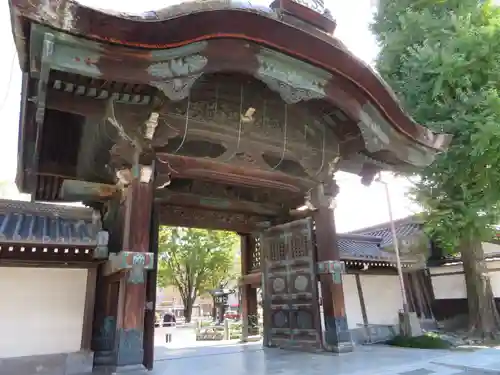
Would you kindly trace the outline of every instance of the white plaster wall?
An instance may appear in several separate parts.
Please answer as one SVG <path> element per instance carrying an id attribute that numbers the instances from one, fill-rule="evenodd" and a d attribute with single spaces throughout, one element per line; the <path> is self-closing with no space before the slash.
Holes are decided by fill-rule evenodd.
<path id="1" fill-rule="evenodd" d="M 2 302 L 0 309 L 0 358 L 51 354 L 80 351 L 81 347 L 83 320 L 87 277 L 88 271 L 83 269 L 28 268 L 6 267 L 0 267 L 0 297 Z"/>
<path id="2" fill-rule="evenodd" d="M 348 326 L 351 329 L 359 328 L 359 324 L 363 325 L 362 311 L 356 284 L 355 275 L 349 274 L 343 274 L 343 286 L 345 303 Z"/>
<path id="3" fill-rule="evenodd" d="M 493 293 L 495 297 L 500 298 L 500 261 L 495 261 L 491 262 L 488 262 L 487 264 L 490 271 L 489 272 L 492 289 Z"/>
<path id="4" fill-rule="evenodd" d="M 434 293 L 436 299 L 462 299 L 466 298 L 466 293 L 465 278 L 463 273 L 456 273 L 459 272 L 463 272 L 463 267 L 460 265 L 454 265 L 452 266 L 448 266 L 434 267 L 430 268 L 431 277 Z M 488 268 L 493 292 L 495 297 L 500 297 L 500 261 L 491 261 L 486 263 Z M 483 245 L 483 249 L 487 245 L 498 246 L 493 244 L 485 243 Z"/>
<path id="5" fill-rule="evenodd" d="M 399 319 L 398 314 L 402 307 L 402 298 L 400 288 L 399 280 L 397 275 L 360 275 L 363 293 L 367 314 L 368 324 L 377 324 L 392 325 L 397 324 Z"/>
<path id="6" fill-rule="evenodd" d="M 457 272 L 461 272 L 464 270 L 461 265 L 454 266 L 434 267 L 430 268 L 431 279 L 434 293 L 435 299 L 461 299 L 466 298 L 465 278 L 463 274 L 457 274 Z"/>
<path id="7" fill-rule="evenodd" d="M 500 245 L 491 243 L 482 243 L 483 251 L 485 256 L 498 255 L 500 255 Z"/>

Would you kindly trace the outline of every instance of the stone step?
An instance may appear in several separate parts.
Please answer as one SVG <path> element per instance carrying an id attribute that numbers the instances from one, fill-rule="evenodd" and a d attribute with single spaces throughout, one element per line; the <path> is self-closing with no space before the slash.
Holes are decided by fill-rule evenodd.
<path id="1" fill-rule="evenodd" d="M 115 361 L 115 353 L 112 351 L 100 351 L 94 353 L 94 365 L 96 366 L 100 366 L 110 365 L 114 363 Z"/>

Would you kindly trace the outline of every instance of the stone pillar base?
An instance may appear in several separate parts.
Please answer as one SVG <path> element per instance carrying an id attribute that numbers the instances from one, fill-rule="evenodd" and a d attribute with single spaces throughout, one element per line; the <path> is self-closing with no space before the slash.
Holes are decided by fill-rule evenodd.
<path id="1" fill-rule="evenodd" d="M 345 353 L 354 351 L 354 346 L 350 330 L 348 329 L 347 320 L 345 317 L 324 317 L 325 325 L 324 340 L 326 349 L 335 353 Z"/>
<path id="2" fill-rule="evenodd" d="M 423 334 L 419 318 L 415 312 L 407 312 L 409 313 L 400 312 L 399 317 L 400 335 L 402 336 L 411 337 L 420 336 Z"/>
<path id="3" fill-rule="evenodd" d="M 124 374 L 139 375 L 148 373 L 148 370 L 142 365 L 127 365 L 125 366 L 100 366 L 94 367 L 94 371 L 91 375 L 113 375 Z"/>

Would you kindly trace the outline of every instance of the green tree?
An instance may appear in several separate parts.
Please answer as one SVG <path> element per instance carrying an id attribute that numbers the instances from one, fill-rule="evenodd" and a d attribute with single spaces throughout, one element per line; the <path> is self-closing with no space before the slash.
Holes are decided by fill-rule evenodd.
<path id="1" fill-rule="evenodd" d="M 500 182 L 500 12 L 490 1 L 466 0 L 380 0 L 379 8 L 372 27 L 381 48 L 377 61 L 377 70 L 395 91 L 416 121 L 436 130 L 451 133 L 454 137 L 450 150 L 439 156 L 434 164 L 424 169 L 417 180 L 413 197 L 424 207 L 427 230 L 440 247 L 448 251 L 461 253 L 465 274 L 471 328 L 486 336 L 493 336 L 498 332 L 499 321 L 485 264 L 481 242 L 491 237 L 493 228 L 499 218 Z"/>
<path id="2" fill-rule="evenodd" d="M 237 234 L 221 231 L 213 231 L 191 228 L 161 227 L 159 235 L 159 261 L 158 284 L 163 287 L 171 285 L 177 288 L 181 297 L 184 307 L 184 316 L 187 322 L 191 321 L 192 308 L 198 296 L 207 292 L 211 289 L 215 275 L 223 279 L 225 275 L 229 276 L 235 260 L 235 245 L 238 239 Z"/>

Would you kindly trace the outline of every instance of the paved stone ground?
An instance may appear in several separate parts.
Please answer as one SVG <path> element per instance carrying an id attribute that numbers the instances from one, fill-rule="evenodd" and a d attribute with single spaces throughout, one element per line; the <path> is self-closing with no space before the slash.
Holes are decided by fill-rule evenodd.
<path id="1" fill-rule="evenodd" d="M 500 374 L 500 350 L 488 349 L 471 352 L 453 352 L 441 350 L 426 350 L 393 348 L 379 345 L 357 347 L 355 352 L 340 355 L 324 354 L 315 354 L 287 351 L 276 349 L 263 349 L 260 343 L 239 344 L 227 342 L 207 347 L 194 347 L 173 349 L 162 346 L 157 346 L 155 368 L 151 375 L 165 375 L 189 373 L 199 375 L 251 375 L 255 373 L 261 375 L 318 375 L 331 372 L 337 375 L 481 375 Z"/>

